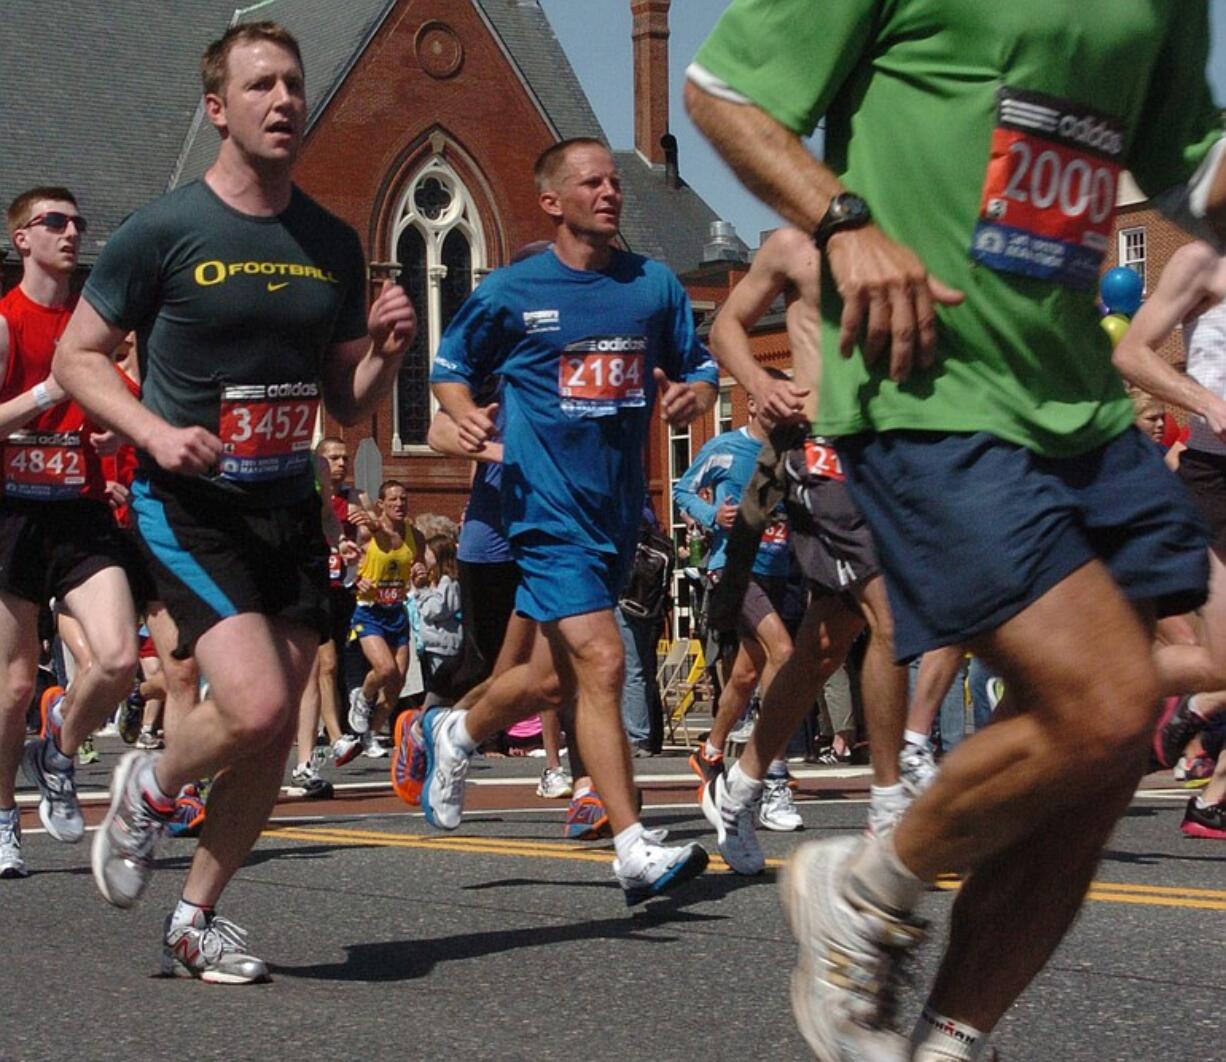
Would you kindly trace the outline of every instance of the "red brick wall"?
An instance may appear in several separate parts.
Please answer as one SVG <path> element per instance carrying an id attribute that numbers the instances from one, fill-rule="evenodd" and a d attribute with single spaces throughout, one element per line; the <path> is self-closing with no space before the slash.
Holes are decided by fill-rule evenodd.
<path id="1" fill-rule="evenodd" d="M 459 148 L 445 151 L 447 161 L 461 176 L 481 211 L 491 267 L 505 263 L 514 249 L 529 241 L 550 237 L 551 227 L 538 206 L 531 170 L 537 154 L 556 139 L 474 6 L 445 0 L 401 0 L 308 135 L 296 172 L 297 181 L 312 195 L 356 228 L 372 261 L 386 261 L 392 257 L 388 234 L 390 215 L 411 171 L 430 157 L 430 132 L 441 131 Z M 385 475 L 401 477 L 409 484 L 411 512 L 435 511 L 457 518 L 467 497 L 470 463 L 427 453 L 392 455 L 392 409 L 390 399 L 367 421 L 343 432 L 353 449 L 362 438 L 373 435 L 385 457 Z M 425 22 L 444 22 L 461 42 L 464 62 L 454 75 L 440 80 L 424 72 L 414 42 Z"/>

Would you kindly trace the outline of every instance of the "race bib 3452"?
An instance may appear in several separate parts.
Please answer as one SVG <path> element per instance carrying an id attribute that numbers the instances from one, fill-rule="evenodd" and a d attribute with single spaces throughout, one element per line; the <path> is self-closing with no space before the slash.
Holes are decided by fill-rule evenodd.
<path id="1" fill-rule="evenodd" d="M 311 457 L 311 442 L 319 405 L 319 389 L 316 383 L 301 382 L 269 385 L 229 385 L 222 388 L 218 434 L 224 446 L 219 468 L 225 478 L 241 482 L 255 482 L 299 475 L 308 467 Z"/>
<path id="2" fill-rule="evenodd" d="M 1125 149 L 1124 127 L 1119 119 L 1057 97 L 1005 87 L 999 90 L 997 124 L 994 130 L 978 220 L 970 252 L 972 258 L 995 270 L 1048 280 L 1074 289 L 1090 289 L 1097 283 L 1100 266 L 1109 242 L 1117 185 Z"/>

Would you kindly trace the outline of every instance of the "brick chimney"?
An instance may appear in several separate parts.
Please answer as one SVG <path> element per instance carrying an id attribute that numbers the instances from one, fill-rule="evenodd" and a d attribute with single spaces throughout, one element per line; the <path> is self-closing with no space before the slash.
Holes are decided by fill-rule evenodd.
<path id="1" fill-rule="evenodd" d="M 668 42 L 669 32 L 668 17 L 671 0 L 631 0 L 634 77 L 635 148 L 650 164 L 663 166 L 666 161 L 661 139 L 669 130 Z"/>

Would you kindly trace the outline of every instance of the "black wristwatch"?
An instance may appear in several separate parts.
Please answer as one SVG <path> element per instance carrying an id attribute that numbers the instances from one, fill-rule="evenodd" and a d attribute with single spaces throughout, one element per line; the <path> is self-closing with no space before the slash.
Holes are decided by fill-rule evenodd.
<path id="1" fill-rule="evenodd" d="M 813 241 L 818 250 L 823 252 L 831 236 L 838 232 L 863 227 L 871 222 L 872 216 L 867 204 L 861 197 L 848 191 L 835 196 L 830 202 L 828 209 L 812 234 Z"/>

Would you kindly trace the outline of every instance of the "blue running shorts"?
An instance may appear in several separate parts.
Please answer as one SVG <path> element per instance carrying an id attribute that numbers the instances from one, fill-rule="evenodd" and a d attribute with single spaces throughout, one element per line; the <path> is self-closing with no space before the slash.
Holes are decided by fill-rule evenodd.
<path id="1" fill-rule="evenodd" d="M 1071 458 L 1046 458 L 985 433 L 966 434 L 896 431 L 844 437 L 835 443 L 854 499 L 870 526 L 886 576 L 895 629 L 895 657 L 902 663 L 938 646 L 961 643 L 1000 626 L 1095 557 L 1105 563 L 1127 599 L 1153 602 L 1159 616 L 1188 612 L 1206 601 L 1208 574 L 1208 531 L 1186 490 L 1165 466 L 1157 446 L 1133 428 L 1101 447 Z"/>
<path id="2" fill-rule="evenodd" d="M 522 576 L 516 593 L 515 608 L 518 613 L 538 622 L 547 622 L 596 611 L 612 610 L 628 574 L 634 543 L 628 553 L 620 555 L 576 546 L 539 533 L 516 536 L 510 545 Z"/>
<path id="3" fill-rule="evenodd" d="M 352 613 L 351 628 L 353 637 L 360 639 L 366 637 L 381 637 L 393 652 L 403 646 L 408 644 L 411 638 L 411 631 L 407 611 L 403 605 L 358 604 Z"/>

